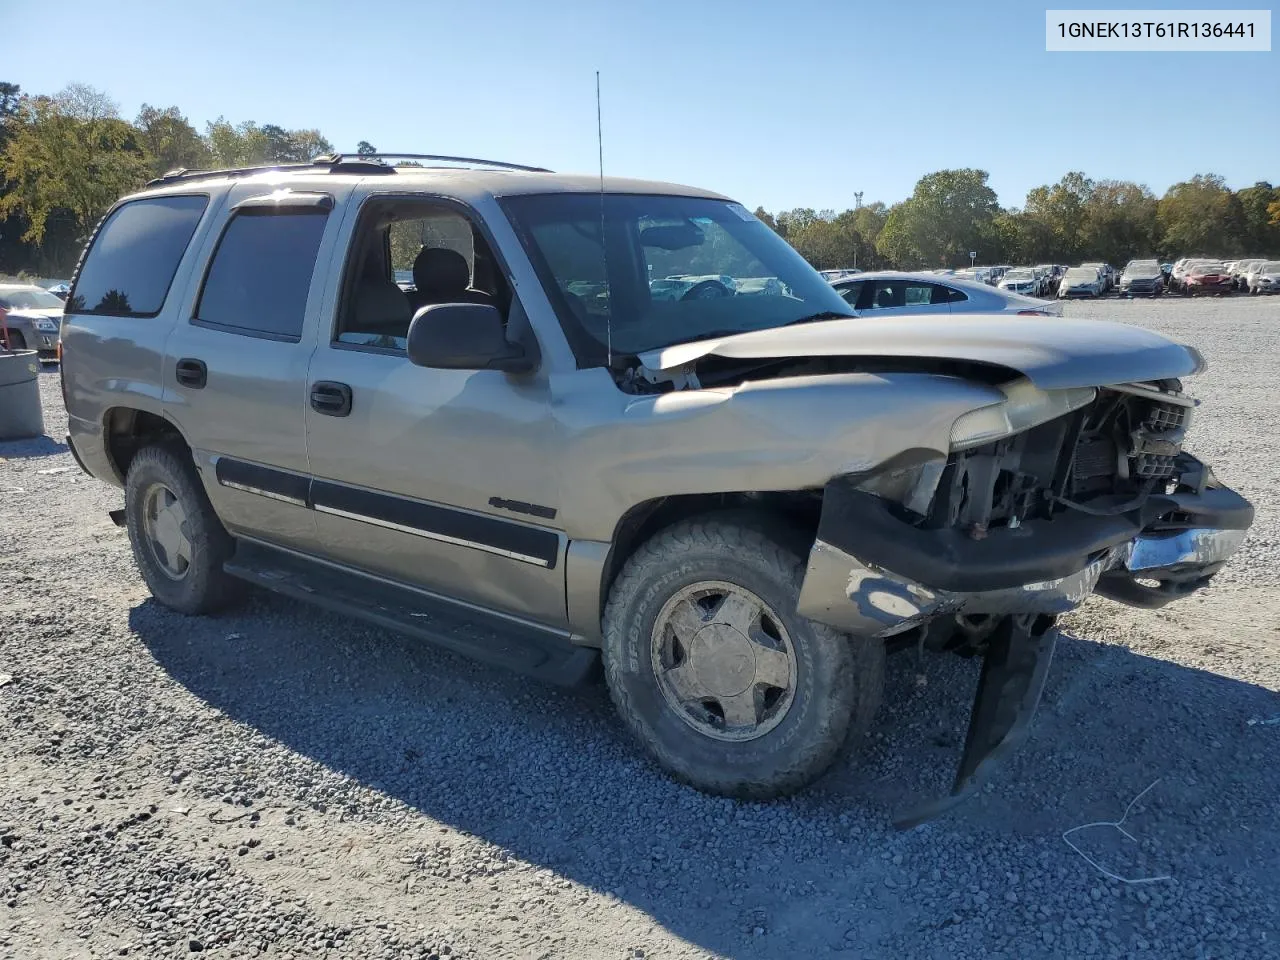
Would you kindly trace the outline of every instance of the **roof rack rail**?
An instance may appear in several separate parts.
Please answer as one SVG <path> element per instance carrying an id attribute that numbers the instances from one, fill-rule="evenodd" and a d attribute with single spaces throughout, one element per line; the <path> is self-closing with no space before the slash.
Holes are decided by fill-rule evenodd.
<path id="1" fill-rule="evenodd" d="M 315 164 L 333 165 L 364 161 L 380 162 L 389 159 L 420 161 L 433 161 L 529 172 L 553 172 L 546 168 L 507 162 L 468 157 L 409 153 L 388 153 L 354 154 L 335 153 L 330 155 L 315 158 Z"/>
<path id="2" fill-rule="evenodd" d="M 312 167 L 314 164 L 303 162 L 285 162 L 241 167 L 206 170 L 190 170 L 186 168 L 178 168 L 167 171 L 159 177 L 153 179 L 145 185 L 149 187 L 175 181 L 183 181 L 226 177 L 233 178 L 276 170 L 301 169 Z"/>
<path id="3" fill-rule="evenodd" d="M 149 181 L 145 186 L 152 187 L 169 183 L 226 177 L 233 178 L 273 171 L 299 170 L 321 168 L 331 173 L 394 174 L 397 167 L 384 161 L 388 159 L 419 161 L 435 161 L 531 172 L 552 172 L 546 168 L 466 157 L 405 153 L 350 154 L 334 153 L 315 157 L 311 162 L 285 162 L 208 170 L 173 169 Z"/>

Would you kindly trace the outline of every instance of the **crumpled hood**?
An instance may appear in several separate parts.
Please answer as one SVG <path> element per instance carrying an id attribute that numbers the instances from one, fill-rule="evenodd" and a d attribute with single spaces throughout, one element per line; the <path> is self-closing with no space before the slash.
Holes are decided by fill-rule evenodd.
<path id="1" fill-rule="evenodd" d="M 893 318 L 845 318 L 758 331 L 680 344 L 639 355 L 640 362 L 651 369 L 672 369 L 709 355 L 733 359 L 753 359 L 852 356 L 883 358 L 953 359 L 1003 367 L 1021 373 L 1042 389 L 1060 389 L 1184 377 L 1202 371 L 1206 365 L 1198 352 L 1137 326 L 1103 321 L 975 314 L 942 316 L 901 316 Z"/>

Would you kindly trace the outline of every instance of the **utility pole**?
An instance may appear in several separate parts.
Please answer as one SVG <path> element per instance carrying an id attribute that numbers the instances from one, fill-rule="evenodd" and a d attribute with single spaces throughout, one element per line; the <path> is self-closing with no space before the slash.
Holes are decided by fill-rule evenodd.
<path id="1" fill-rule="evenodd" d="M 854 191 L 855 203 L 855 210 L 859 210 L 862 205 L 862 199 L 864 191 Z M 854 259 L 853 268 L 857 270 L 857 249 L 855 245 L 854 254 Z"/>

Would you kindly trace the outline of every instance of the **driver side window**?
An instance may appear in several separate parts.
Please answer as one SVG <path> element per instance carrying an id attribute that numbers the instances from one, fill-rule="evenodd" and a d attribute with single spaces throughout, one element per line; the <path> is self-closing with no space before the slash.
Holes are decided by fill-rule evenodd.
<path id="1" fill-rule="evenodd" d="M 418 310 L 434 304 L 465 303 L 495 305 L 505 322 L 511 301 L 510 288 L 484 238 L 471 220 L 453 207 L 431 202 L 393 198 L 372 200 L 365 207 L 351 243 L 333 343 L 347 346 L 405 352 L 409 324 Z"/>

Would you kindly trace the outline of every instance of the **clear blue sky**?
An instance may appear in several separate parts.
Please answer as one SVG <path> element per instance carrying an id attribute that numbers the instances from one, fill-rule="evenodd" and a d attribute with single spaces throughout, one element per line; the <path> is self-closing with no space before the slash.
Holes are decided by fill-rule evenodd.
<path id="1" fill-rule="evenodd" d="M 533 163 L 567 171 L 596 170 L 594 70 L 602 70 L 606 172 L 698 184 L 768 208 L 853 206 L 853 191 L 891 203 L 907 196 L 920 175 L 945 167 L 974 166 L 987 170 L 1003 205 L 1021 205 L 1028 189 L 1072 171 L 1145 183 L 1158 193 L 1197 172 L 1220 172 L 1234 188 L 1280 177 L 1280 53 L 1045 53 L 1044 3 L 852 3 L 839 0 L 655 0 L 639 3 L 580 0 L 420 0 L 190 3 L 122 0 L 3 0 L 6 41 L 0 76 L 30 92 L 52 92 L 75 80 L 110 92 L 128 118 L 144 103 L 179 106 L 198 129 L 215 117 L 320 129 L 338 149 L 352 150 L 362 138 L 385 150 L 465 154 Z"/>

